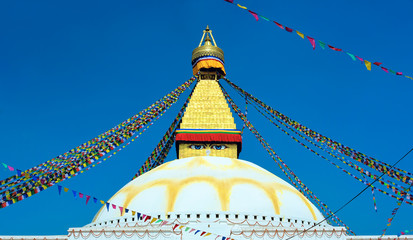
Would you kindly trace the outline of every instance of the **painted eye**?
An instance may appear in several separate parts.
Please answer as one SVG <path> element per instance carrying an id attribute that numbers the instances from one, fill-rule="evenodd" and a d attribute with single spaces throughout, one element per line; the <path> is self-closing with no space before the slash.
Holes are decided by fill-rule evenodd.
<path id="1" fill-rule="evenodd" d="M 199 150 L 204 149 L 204 146 L 202 145 L 191 145 L 190 148 L 195 150 Z"/>
<path id="2" fill-rule="evenodd" d="M 213 144 L 212 149 L 217 150 L 222 150 L 228 148 L 224 145 L 214 145 Z"/>

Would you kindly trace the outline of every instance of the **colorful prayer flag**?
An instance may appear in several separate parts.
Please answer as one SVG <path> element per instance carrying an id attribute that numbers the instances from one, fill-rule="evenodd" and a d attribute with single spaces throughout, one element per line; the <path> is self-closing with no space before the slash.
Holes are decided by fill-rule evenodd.
<path id="1" fill-rule="evenodd" d="M 353 61 L 356 61 L 356 59 L 354 55 L 350 53 L 346 52 L 346 54 L 347 54 L 351 57 Z"/>
<path id="2" fill-rule="evenodd" d="M 371 71 L 371 62 L 370 62 L 366 60 L 364 60 L 365 65 L 367 69 L 367 70 Z"/>
<path id="3" fill-rule="evenodd" d="M 313 49 L 314 51 L 316 46 L 314 38 L 307 36 L 307 38 L 308 38 L 310 42 L 313 47 Z"/>
<path id="4" fill-rule="evenodd" d="M 297 31 L 296 32 L 300 37 L 304 39 L 304 34 L 300 33 L 302 32 Z"/>
<path id="5" fill-rule="evenodd" d="M 237 6 L 243 9 L 248 9 L 246 7 L 239 4 L 237 4 Z"/>
<path id="6" fill-rule="evenodd" d="M 282 29 L 284 29 L 283 25 L 282 25 L 275 21 L 273 21 L 276 25 Z"/>
<path id="7" fill-rule="evenodd" d="M 259 19 L 257 14 L 254 12 L 250 10 L 247 11 L 249 12 L 253 15 L 256 20 L 257 22 L 258 20 Z"/>

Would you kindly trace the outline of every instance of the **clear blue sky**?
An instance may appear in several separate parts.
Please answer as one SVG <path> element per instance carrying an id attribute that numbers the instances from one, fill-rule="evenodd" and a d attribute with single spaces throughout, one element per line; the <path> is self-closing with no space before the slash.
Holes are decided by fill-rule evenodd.
<path id="1" fill-rule="evenodd" d="M 138 112 L 191 77 L 191 52 L 198 44 L 203 30 L 208 23 L 220 48 L 224 49 L 228 78 L 283 113 L 321 133 L 371 156 L 392 164 L 413 146 L 412 80 L 388 74 L 376 68 L 370 72 L 359 62 L 354 62 L 347 56 L 330 50 L 312 49 L 309 42 L 270 23 L 261 20 L 257 22 L 248 13 L 221 0 L 145 1 L 54 1 L 50 0 L 28 1 L 0 1 L 0 129 L 0 161 L 21 169 L 26 169 L 52 158 L 94 137 Z M 412 18 L 413 0 L 373 1 L 307 1 L 301 0 L 279 1 L 240 1 L 239 3 L 292 28 L 372 61 L 378 61 L 395 70 L 413 76 Z M 79 227 L 89 223 L 99 208 L 74 199 L 69 195 L 59 197 L 54 187 L 29 199 L 0 210 L 0 235 L 17 234 L 65 234 L 68 227 Z M 309 187 L 334 210 L 358 193 L 364 186 L 298 145 L 274 127 L 270 126 L 251 110 L 250 119 L 269 141 L 284 160 Z M 180 106 L 176 105 L 141 138 L 114 158 L 80 176 L 63 182 L 64 186 L 107 200 L 119 189 L 129 181 L 160 139 Z M 367 191 L 338 214 L 357 234 L 380 234 L 396 204 L 394 200 L 376 192 L 378 212 L 374 212 L 371 193 Z M 254 162 L 285 179 L 281 172 L 250 133 L 246 133 L 241 158 Z M 412 229 L 413 206 L 403 204 L 388 233 L 392 234 Z M 412 154 L 397 166 L 413 173 Z M 2 179 L 11 174 L 2 168 L 0 174 Z M 175 159 L 175 152 L 170 152 L 169 160 Z M 237 118 L 237 126 L 243 126 Z"/>

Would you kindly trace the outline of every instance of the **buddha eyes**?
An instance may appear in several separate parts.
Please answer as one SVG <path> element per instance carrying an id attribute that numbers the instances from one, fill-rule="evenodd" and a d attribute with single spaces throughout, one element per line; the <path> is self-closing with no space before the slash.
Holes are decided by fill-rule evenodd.
<path id="1" fill-rule="evenodd" d="M 212 145 L 211 148 L 215 150 L 222 150 L 228 148 L 224 145 Z"/>
<path id="2" fill-rule="evenodd" d="M 194 145 L 190 145 L 189 148 L 196 150 L 201 150 L 206 148 L 206 145 L 198 144 L 192 144 Z M 216 150 L 223 150 L 227 148 L 227 146 L 225 145 L 213 145 L 212 144 L 211 149 Z"/>
<path id="3" fill-rule="evenodd" d="M 190 145 L 190 148 L 196 150 L 200 150 L 205 148 L 205 146 L 203 145 Z"/>

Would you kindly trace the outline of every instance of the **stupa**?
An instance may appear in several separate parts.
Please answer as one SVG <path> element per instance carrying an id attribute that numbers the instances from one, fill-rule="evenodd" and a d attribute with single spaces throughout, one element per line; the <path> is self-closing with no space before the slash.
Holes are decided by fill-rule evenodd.
<path id="1" fill-rule="evenodd" d="M 326 223 L 315 225 L 325 218 L 321 213 L 309 200 L 290 184 L 266 170 L 248 161 L 238 159 L 242 149 L 242 134 L 236 127 L 233 116 L 219 85 L 218 80 L 227 74 L 224 67 L 224 52 L 217 45 L 211 31 L 208 27 L 204 31 L 199 45 L 192 53 L 192 66 L 194 74 L 198 74 L 199 78 L 176 135 L 176 148 L 178 159 L 165 163 L 129 182 L 108 201 L 123 208 L 114 210 L 103 205 L 90 224 L 80 228 L 69 228 L 67 236 L 0 236 L 0 239 L 56 239 L 63 240 L 92 239 L 223 239 L 288 239 L 293 236 L 300 239 L 378 239 L 380 236 L 348 236 L 344 227 L 332 226 Z M 387 236 L 383 239 L 393 239 L 397 236 Z M 402 239 L 413 239 L 409 236 Z"/>

